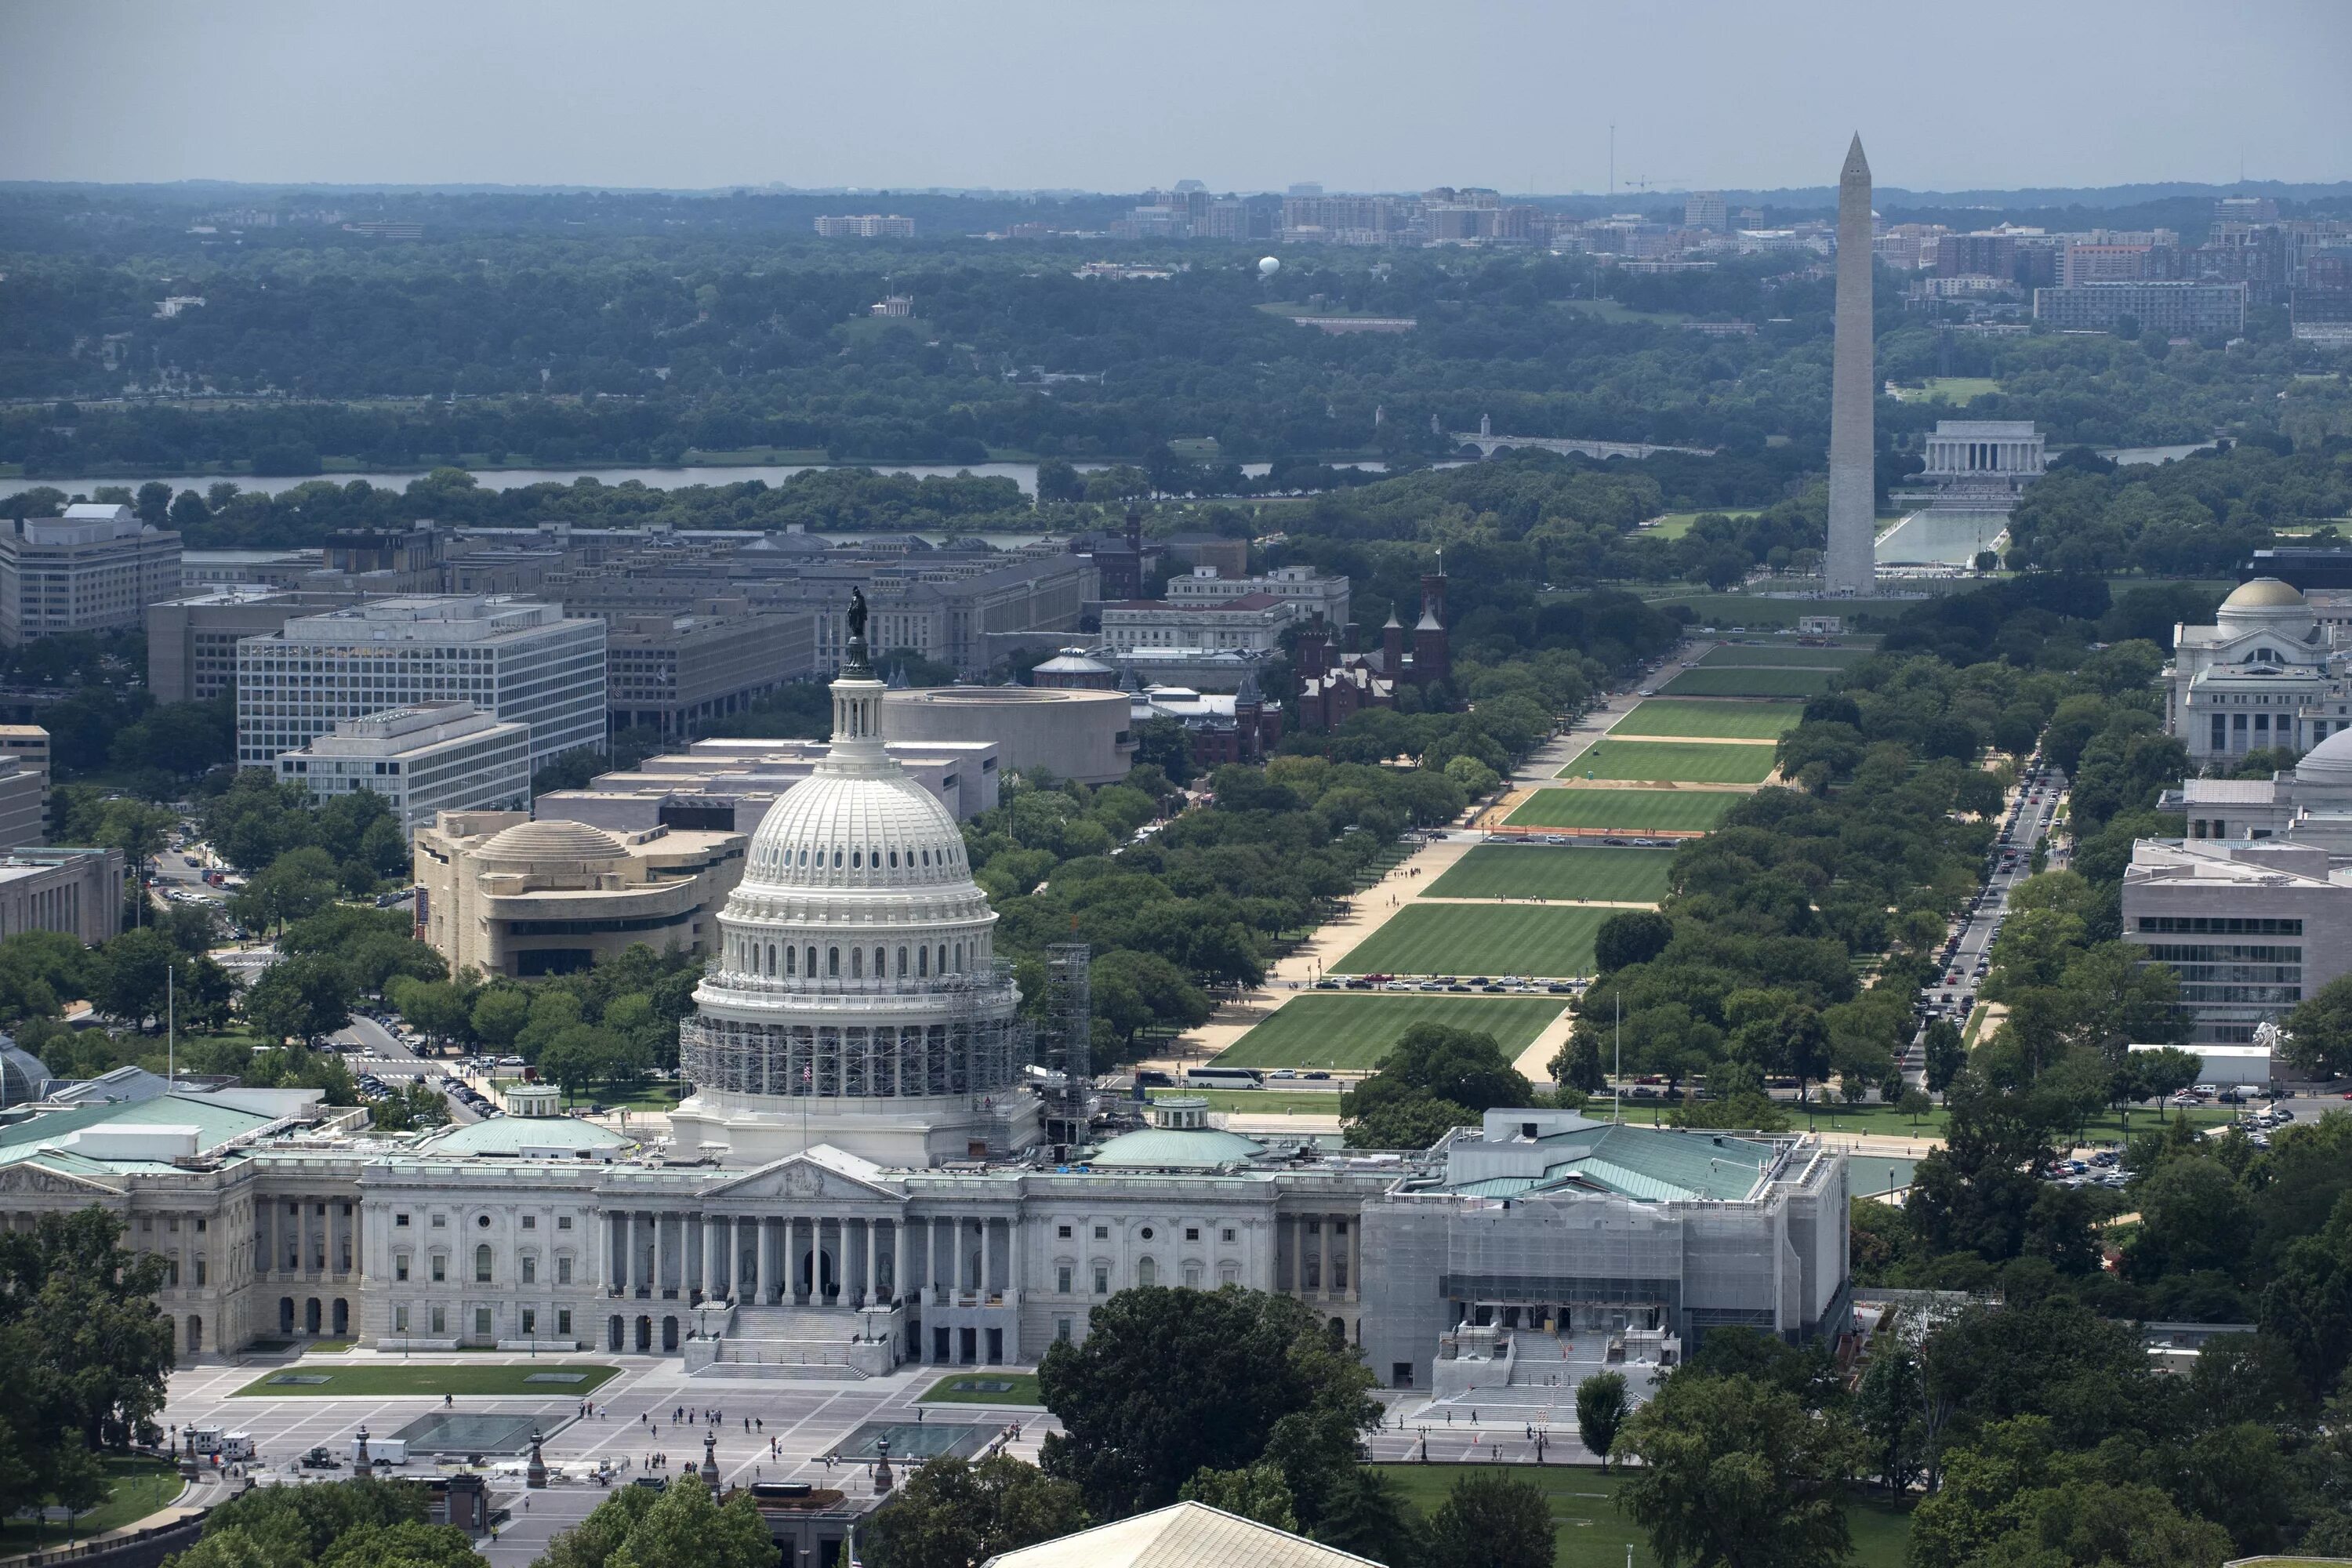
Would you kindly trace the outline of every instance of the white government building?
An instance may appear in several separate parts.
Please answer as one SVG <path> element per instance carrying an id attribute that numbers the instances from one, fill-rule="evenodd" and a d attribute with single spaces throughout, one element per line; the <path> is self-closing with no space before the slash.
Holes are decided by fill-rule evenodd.
<path id="1" fill-rule="evenodd" d="M 559 1112 L 552 1089 L 518 1091 L 506 1116 L 414 1139 L 368 1133 L 359 1115 L 243 1091 L 164 1093 L 159 1079 L 100 1104 L 93 1087 L 48 1085 L 37 1062 L 15 1051 L 0 1131 L 0 1224 L 22 1228 L 42 1212 L 99 1203 L 130 1217 L 132 1244 L 170 1260 L 164 1302 L 190 1354 L 315 1333 L 352 1333 L 382 1349 L 521 1348 L 678 1355 L 691 1373 L 855 1379 L 911 1361 L 954 1364 L 1032 1363 L 1053 1340 L 1085 1336 L 1091 1310 L 1125 1288 L 1250 1286 L 1302 1297 L 1393 1386 L 1544 1400 L 1573 1359 L 1653 1366 L 1714 1325 L 1747 1324 L 1798 1341 L 1843 1331 L 1848 1317 L 1845 1158 L 1812 1139 L 1617 1127 L 1567 1111 L 1497 1110 L 1430 1151 L 1369 1152 L 1250 1139 L 1213 1126 L 1200 1100 L 1158 1101 L 1146 1126 L 1055 1149 L 1042 1142 L 1041 1073 L 951 811 L 901 770 L 879 740 L 884 686 L 866 667 L 861 637 L 834 689 L 835 748 L 777 801 L 754 835 L 680 1052 L 697 1089 L 648 1143 Z"/>

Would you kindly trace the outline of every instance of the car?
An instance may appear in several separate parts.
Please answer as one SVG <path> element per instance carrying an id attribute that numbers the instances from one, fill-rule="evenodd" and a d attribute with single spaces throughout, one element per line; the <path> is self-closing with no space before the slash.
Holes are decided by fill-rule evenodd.
<path id="1" fill-rule="evenodd" d="M 320 1446 L 312 1447 L 302 1455 L 298 1462 L 299 1467 L 307 1468 L 337 1469 L 343 1468 L 342 1461 L 328 1447 Z"/>
<path id="2" fill-rule="evenodd" d="M 1331 1079 L 1331 1073 L 1327 1070 L 1317 1069 L 1304 1072 L 1300 1075 L 1305 1080 L 1326 1081 Z"/>
<path id="3" fill-rule="evenodd" d="M 1315 982 L 1313 988 L 1318 990 L 1333 990 L 1341 988 L 1341 982 L 1328 977 Z"/>
<path id="4" fill-rule="evenodd" d="M 1294 1069 L 1286 1068 L 1278 1068 L 1268 1071 L 1267 1078 L 1275 1079 L 1288 1079 L 1296 1078 L 1297 1074 Z"/>

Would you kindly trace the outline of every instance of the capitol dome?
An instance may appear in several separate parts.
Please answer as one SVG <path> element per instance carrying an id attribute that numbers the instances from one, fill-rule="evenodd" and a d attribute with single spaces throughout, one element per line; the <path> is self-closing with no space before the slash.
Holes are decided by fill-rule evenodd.
<path id="1" fill-rule="evenodd" d="M 742 878 L 719 918 L 717 948 L 696 994 L 697 1014 L 681 1024 L 680 1065 L 698 1090 L 670 1116 L 674 1146 L 764 1160 L 827 1143 L 884 1164 L 920 1166 L 1015 1149 L 1035 1139 L 1037 1106 L 1020 1086 L 1028 1048 L 1010 967 L 993 954 L 994 911 L 972 878 L 960 827 L 948 808 L 902 770 L 880 738 L 884 685 L 866 666 L 858 606 L 845 672 L 834 684 L 834 740 L 824 759 L 772 805 L 752 836 Z"/>
<path id="2" fill-rule="evenodd" d="M 2298 783 L 2342 785 L 2352 784 L 2352 730 L 2340 730 L 2321 742 L 2301 759 L 2294 769 L 2294 778 Z"/>

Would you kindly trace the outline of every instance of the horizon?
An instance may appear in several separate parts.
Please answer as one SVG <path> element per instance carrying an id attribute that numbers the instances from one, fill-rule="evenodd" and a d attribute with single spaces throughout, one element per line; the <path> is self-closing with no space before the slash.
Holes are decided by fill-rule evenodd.
<path id="1" fill-rule="evenodd" d="M 1827 186 L 1857 128 L 1885 189 L 1927 194 L 2110 189 L 2147 184 L 2333 184 L 2352 175 L 2352 99 L 2334 78 L 2352 54 L 2352 9 L 2320 0 L 2281 0 L 2256 28 L 2185 0 L 2086 0 L 2058 14 L 2015 0 L 1979 6 L 1962 48 L 1942 13 L 1890 16 L 1855 0 L 1774 16 L 1727 0 L 1697 0 L 1666 35 L 1648 16 L 1496 0 L 1434 16 L 1386 0 L 1363 12 L 1320 0 L 1272 12 L 1207 0 L 1177 25 L 1041 0 L 1013 0 L 983 15 L 883 1 L 851 15 L 713 1 L 656 18 L 613 0 L 585 0 L 556 32 L 535 8 L 425 0 L 385 15 L 320 11 L 286 0 L 235 0 L 201 10 L 33 0 L 0 11 L 0 37 L 19 79 L 0 104 L 0 181 L 692 193 L 788 186 L 798 192 L 1125 193 L 1195 178 L 1222 190 L 1411 191 L 1445 184 L 1546 195 L 1640 199 L 1682 191 L 1801 192 Z M 91 83 L 108 83 L 121 105 L 91 115 Z M 2160 91 L 2188 69 L 2194 90 Z"/>

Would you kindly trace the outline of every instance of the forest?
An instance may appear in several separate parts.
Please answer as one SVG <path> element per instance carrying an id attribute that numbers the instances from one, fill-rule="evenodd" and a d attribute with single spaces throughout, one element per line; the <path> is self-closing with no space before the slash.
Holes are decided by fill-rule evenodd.
<path id="1" fill-rule="evenodd" d="M 1209 444 L 1216 465 L 1329 455 L 1436 458 L 1486 415 L 1499 432 L 1691 445 L 1750 457 L 1787 447 L 1817 465 L 1826 440 L 1830 284 L 1810 258 L 1727 258 L 1713 273 L 1646 277 L 1540 251 L 1288 249 L 1277 280 L 1258 278 L 1255 246 L 1190 241 L 1164 257 L 1072 241 L 1010 246 L 952 235 L 883 247 L 831 246 L 709 203 L 623 219 L 597 199 L 458 203 L 467 215 L 407 244 L 382 244 L 314 226 L 191 237 L 185 209 L 117 192 L 76 217 L 58 196 L 0 198 L 1 460 L 31 474 L 313 473 L 329 461 L 383 469 L 528 462 L 676 464 L 697 456 L 973 463 L 1005 457 L 1141 459 L 1171 441 Z M 1885 273 L 1879 292 L 1879 359 L 1890 380 L 1964 374 L 1998 383 L 1968 413 L 2040 421 L 2054 443 L 2139 445 L 2288 431 L 2298 440 L 2346 427 L 2343 378 L 2265 315 L 2236 346 L 2093 338 L 1969 339 L 1905 306 L 1902 274 Z M 1949 405 L 1886 401 L 1881 441 L 1891 461 Z M 1412 317 L 1403 333 L 1328 333 L 1291 319 L 1335 312 Z M 1144 280 L 1074 277 L 1106 250 L 1167 269 Z M 1727 339 L 1681 331 L 1687 318 L 1756 321 L 1754 335 Z M 872 315 L 887 294 L 912 298 L 910 316 Z"/>

